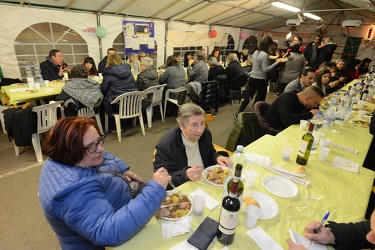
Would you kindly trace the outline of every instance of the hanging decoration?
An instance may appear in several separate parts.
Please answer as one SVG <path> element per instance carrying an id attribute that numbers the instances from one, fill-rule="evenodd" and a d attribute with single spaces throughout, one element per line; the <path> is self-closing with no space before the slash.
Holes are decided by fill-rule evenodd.
<path id="1" fill-rule="evenodd" d="M 96 29 L 96 33 L 97 37 L 102 38 L 104 38 L 106 35 L 106 29 L 102 26 L 98 26 Z"/>
<path id="2" fill-rule="evenodd" d="M 217 31 L 213 29 L 212 29 L 209 34 L 209 35 L 211 38 L 215 38 L 217 35 Z"/>
<path id="3" fill-rule="evenodd" d="M 246 32 L 242 31 L 241 33 L 240 31 L 240 38 L 243 39 L 247 38 L 247 36 Z"/>

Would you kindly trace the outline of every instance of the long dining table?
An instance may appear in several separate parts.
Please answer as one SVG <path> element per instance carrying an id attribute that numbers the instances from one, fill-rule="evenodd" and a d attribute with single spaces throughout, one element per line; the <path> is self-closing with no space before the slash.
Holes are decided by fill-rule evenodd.
<path id="1" fill-rule="evenodd" d="M 281 197 L 267 191 L 263 181 L 278 175 L 261 164 L 255 164 L 250 158 L 256 156 L 262 159 L 270 159 L 272 167 L 282 169 L 293 173 L 297 166 L 295 161 L 302 136 L 307 132 L 307 128 L 303 130 L 297 125 L 293 125 L 284 130 L 276 136 L 266 135 L 246 146 L 244 151 L 248 156 L 250 161 L 245 165 L 243 171 L 252 170 L 258 174 L 252 187 L 245 187 L 244 192 L 259 192 L 258 195 L 267 196 L 276 202 L 278 209 L 272 208 L 277 215 L 269 219 L 259 220 L 256 225 L 262 229 L 281 246 L 281 249 L 287 249 L 286 239 L 290 237 L 288 229 L 291 229 L 298 234 L 303 235 L 303 228 L 314 219 L 320 221 L 327 211 L 331 212 L 329 220 L 340 222 L 356 222 L 364 219 L 375 175 L 373 171 L 361 167 L 366 155 L 373 136 L 369 134 L 368 127 L 357 126 L 351 121 L 359 116 L 356 111 L 353 118 L 341 125 L 335 123 L 329 128 L 321 129 L 320 136 L 330 140 L 332 145 L 327 146 L 331 149 L 326 160 L 322 161 L 318 158 L 320 146 L 312 153 L 306 166 L 306 177 L 299 177 L 304 185 L 294 182 L 298 192 L 290 196 Z M 159 220 L 153 217 L 147 225 L 136 235 L 130 240 L 119 246 L 107 249 L 170 249 L 177 246 L 188 239 L 192 232 L 166 239 L 162 235 L 162 223 L 169 222 L 163 219 Z M 234 241 L 227 249 L 261 249 L 258 245 L 249 235 L 251 229 L 245 225 L 246 213 L 241 209 L 239 220 Z M 202 177 L 198 182 L 187 182 L 177 188 L 184 193 L 189 194 L 200 189 L 216 200 L 221 203 L 222 197 L 222 187 L 212 185 Z M 218 221 L 219 219 L 221 205 L 219 205 L 211 210 L 206 207 L 201 217 L 190 215 L 193 219 L 192 227 L 195 231 L 207 215 Z M 331 164 L 336 156 L 360 165 L 358 172 L 350 172 Z M 283 161 L 282 156 L 283 147 L 291 147 L 293 152 L 289 161 Z M 208 249 L 221 249 L 225 247 L 214 238 Z M 352 153 L 349 149 L 355 149 L 357 153 Z M 370 118 L 360 118 L 365 120 Z"/>
<path id="2" fill-rule="evenodd" d="M 18 83 L 6 86 L 1 86 L 1 93 L 5 95 L 6 104 L 9 106 L 11 105 L 16 106 L 21 103 L 25 103 L 27 104 L 32 101 L 50 97 L 60 94 L 62 89 L 64 85 L 64 81 L 50 81 L 50 85 L 48 87 L 42 86 L 38 91 L 32 92 L 28 92 L 28 85 L 26 84 Z"/>

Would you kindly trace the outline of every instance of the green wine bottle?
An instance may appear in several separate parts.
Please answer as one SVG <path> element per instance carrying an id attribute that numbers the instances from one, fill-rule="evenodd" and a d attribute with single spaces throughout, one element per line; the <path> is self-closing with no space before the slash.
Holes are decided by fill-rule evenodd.
<path id="1" fill-rule="evenodd" d="M 240 197 L 242 194 L 244 190 L 244 184 L 242 180 L 241 179 L 243 165 L 239 163 L 237 163 L 235 167 L 235 174 L 233 178 L 229 180 L 228 184 L 227 185 L 227 189 L 229 192 L 233 179 L 237 179 L 238 181 L 238 188 L 237 197 Z"/>
<path id="2" fill-rule="evenodd" d="M 296 163 L 300 165 L 306 165 L 308 161 L 310 154 L 311 149 L 314 141 L 314 138 L 312 134 L 314 128 L 314 124 L 312 123 L 310 123 L 309 128 L 307 133 L 302 136 L 301 144 L 299 149 L 297 155 Z"/>

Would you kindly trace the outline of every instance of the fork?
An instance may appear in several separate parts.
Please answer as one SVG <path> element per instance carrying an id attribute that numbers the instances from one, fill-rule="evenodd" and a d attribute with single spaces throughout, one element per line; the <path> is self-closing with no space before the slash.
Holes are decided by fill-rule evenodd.
<path id="1" fill-rule="evenodd" d="M 169 183 L 169 184 L 173 189 L 177 189 L 177 188 L 172 182 L 171 180 Z"/>

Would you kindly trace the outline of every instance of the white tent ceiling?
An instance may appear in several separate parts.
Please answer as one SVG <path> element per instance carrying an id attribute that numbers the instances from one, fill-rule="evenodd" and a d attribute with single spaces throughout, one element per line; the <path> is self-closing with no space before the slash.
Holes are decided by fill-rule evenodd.
<path id="1" fill-rule="evenodd" d="M 237 27 L 258 30 L 271 30 L 286 26 L 286 19 L 298 19 L 297 14 L 273 6 L 269 0 L 155 0 L 48 0 L 13 0 L 6 1 L 0 0 L 0 4 L 5 4 L 23 6 L 26 8 L 52 8 L 68 11 L 81 11 L 95 13 L 100 13 L 103 15 L 115 15 L 127 17 L 141 17 L 153 19 L 180 21 L 188 23 L 196 23 Z M 374 22 L 375 14 L 374 0 L 364 1 L 366 0 L 283 0 L 284 3 L 293 5 L 301 9 L 301 12 L 309 12 L 323 17 L 323 22 L 313 20 L 306 18 L 304 23 L 311 24 L 319 24 L 323 23 L 333 25 L 340 25 L 345 18 L 361 18 L 366 25 Z"/>

